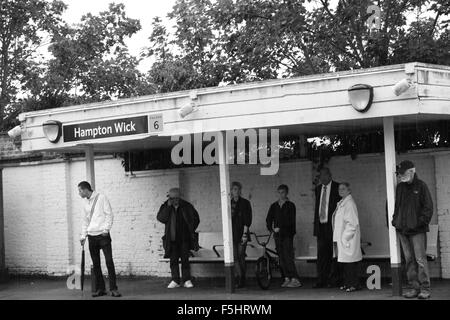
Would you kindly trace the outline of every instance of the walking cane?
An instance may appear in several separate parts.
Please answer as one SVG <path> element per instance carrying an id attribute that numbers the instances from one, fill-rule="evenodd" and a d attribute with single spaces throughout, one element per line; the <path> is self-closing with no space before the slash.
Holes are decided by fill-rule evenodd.
<path id="1" fill-rule="evenodd" d="M 81 291 L 83 297 L 84 295 L 84 289 L 85 271 L 85 254 L 84 243 L 82 246 L 81 267 L 81 275 L 80 279 L 81 285 Z"/>

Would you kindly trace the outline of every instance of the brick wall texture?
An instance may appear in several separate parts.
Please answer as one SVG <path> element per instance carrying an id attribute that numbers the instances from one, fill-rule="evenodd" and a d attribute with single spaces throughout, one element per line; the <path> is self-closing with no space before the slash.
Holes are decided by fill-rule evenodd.
<path id="1" fill-rule="evenodd" d="M 78 195 L 76 186 L 78 182 L 85 179 L 85 165 L 83 161 L 68 161 L 56 163 L 3 168 L 6 256 L 7 267 L 12 274 L 40 274 L 61 276 L 66 274 L 68 267 L 80 263 L 81 249 L 78 240 L 81 227 L 81 200 Z M 109 197 L 115 214 L 112 232 L 113 250 L 117 272 L 121 275 L 148 276 L 169 276 L 168 264 L 159 262 L 163 254 L 161 242 L 163 227 L 156 219 L 156 214 L 171 187 L 181 187 L 184 198 L 191 202 L 198 210 L 201 218 L 199 232 L 221 231 L 219 176 L 218 167 L 210 167 L 150 172 L 144 176 L 132 177 L 126 175 L 119 159 L 96 159 L 96 189 Z M 312 233 L 313 210 L 314 204 L 312 163 L 307 160 L 281 164 L 279 173 L 274 176 L 259 176 L 259 166 L 230 166 L 231 181 L 238 180 L 244 185 L 243 196 L 251 201 L 254 214 L 253 232 L 265 233 L 265 219 L 269 205 L 276 200 L 276 187 L 283 182 L 290 187 L 290 197 L 297 207 L 297 223 L 296 250 L 298 255 L 315 254 L 316 243 Z M 382 155 L 361 155 L 355 160 L 345 157 L 333 157 L 329 164 L 336 181 L 346 181 L 350 183 L 358 206 L 363 240 L 369 241 L 373 244 L 368 253 L 388 253 L 389 242 L 385 210 L 386 197 L 385 188 L 384 159 Z M 450 278 L 450 166 L 450 153 L 430 153 L 400 156 L 399 161 L 407 157 L 415 162 L 419 176 L 429 185 L 435 205 L 435 213 L 432 223 L 439 224 L 440 258 L 431 264 L 432 276 Z M 211 276 L 223 274 L 220 267 L 195 265 L 192 272 L 197 276 Z M 314 264 L 298 263 L 301 276 L 314 276 Z"/>

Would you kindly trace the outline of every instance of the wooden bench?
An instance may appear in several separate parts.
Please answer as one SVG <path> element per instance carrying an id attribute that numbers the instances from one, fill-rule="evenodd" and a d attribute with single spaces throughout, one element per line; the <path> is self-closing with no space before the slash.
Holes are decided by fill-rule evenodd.
<path id="1" fill-rule="evenodd" d="M 220 263 L 224 263 L 223 241 L 223 237 L 222 232 L 199 232 L 199 242 L 200 250 L 196 252 L 191 251 L 190 263 L 196 264 Z M 256 262 L 258 258 L 262 256 L 262 248 L 259 248 L 257 244 L 252 242 L 247 243 L 246 257 L 246 261 L 251 262 Z M 169 262 L 171 259 L 165 258 L 158 260 L 161 262 Z M 272 240 L 269 244 L 269 248 L 274 248 L 274 244 Z"/>
<path id="2" fill-rule="evenodd" d="M 439 229 L 438 225 L 429 225 L 430 230 L 427 234 L 427 248 L 426 252 L 428 261 L 435 261 L 438 256 L 438 229 Z M 363 261 L 389 261 L 390 257 L 389 253 L 377 252 L 371 252 L 370 248 L 373 244 L 369 242 L 366 242 L 367 248 L 365 248 L 366 253 L 363 254 Z M 307 256 L 297 256 L 295 261 L 305 261 L 308 263 L 317 263 L 317 255 L 309 255 Z"/>

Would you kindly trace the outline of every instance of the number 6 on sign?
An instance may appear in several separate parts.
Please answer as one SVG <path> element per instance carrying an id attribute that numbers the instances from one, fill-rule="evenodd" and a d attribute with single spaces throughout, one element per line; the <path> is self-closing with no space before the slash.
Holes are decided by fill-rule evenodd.
<path id="1" fill-rule="evenodd" d="M 149 118 L 149 125 L 150 133 L 163 132 L 164 123 L 163 122 L 163 115 L 161 114 L 157 114 L 153 115 L 150 115 Z"/>

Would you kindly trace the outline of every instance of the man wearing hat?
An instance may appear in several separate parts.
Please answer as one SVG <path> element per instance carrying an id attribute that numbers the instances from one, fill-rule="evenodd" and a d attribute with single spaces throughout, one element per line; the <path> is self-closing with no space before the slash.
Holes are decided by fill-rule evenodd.
<path id="1" fill-rule="evenodd" d="M 418 178 L 414 164 L 407 160 L 400 163 L 397 167 L 397 173 L 401 182 L 397 185 L 395 208 L 392 224 L 396 229 L 405 258 L 408 282 L 412 285 L 412 289 L 404 294 L 404 298 L 410 298 L 429 299 L 431 294 L 430 291 L 430 279 L 426 253 L 427 243 L 427 238 L 426 234 L 429 230 L 429 224 L 433 214 L 433 205 L 431 195 L 427 186 L 423 181 Z"/>

